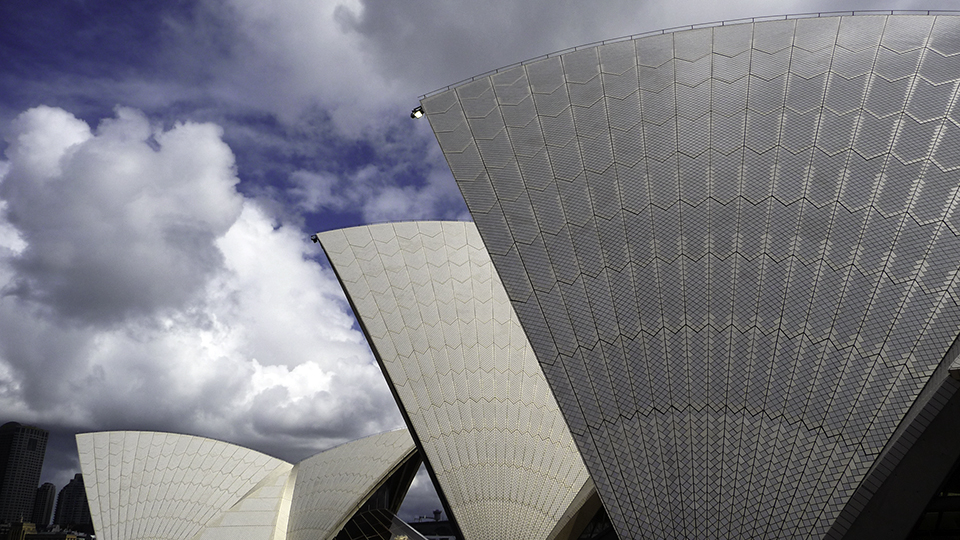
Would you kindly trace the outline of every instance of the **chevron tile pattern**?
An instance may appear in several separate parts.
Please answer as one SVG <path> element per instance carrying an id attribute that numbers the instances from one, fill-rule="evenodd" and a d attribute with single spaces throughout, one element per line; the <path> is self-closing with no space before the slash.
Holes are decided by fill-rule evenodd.
<path id="1" fill-rule="evenodd" d="M 103 540 L 309 540 L 332 538 L 403 462 L 415 455 L 417 449 L 407 429 L 365 437 L 319 453 L 295 466 L 249 449 L 216 440 L 180 434 L 149 432 L 102 432 L 77 434 L 77 443 L 85 485 L 97 538 Z"/>
<path id="2" fill-rule="evenodd" d="M 289 514 L 294 478 L 291 474 L 291 470 L 285 467 L 278 467 L 261 481 L 238 502 L 205 524 L 201 531 L 191 540 L 282 540 L 286 537 L 287 519 Z"/>
<path id="3" fill-rule="evenodd" d="M 326 232 L 318 236 L 411 423 L 455 518 L 467 540 L 546 538 L 589 477 L 523 331 L 473 224 L 454 222 L 421 222 L 377 225 Z"/>
<path id="4" fill-rule="evenodd" d="M 301 462 L 297 465 L 296 480 L 287 528 L 287 540 L 314 540 L 324 538 L 333 538 L 361 506 L 387 479 L 390 473 L 414 454 L 416 449 L 412 438 L 407 430 L 397 430 L 346 443 L 323 452 Z"/>
<path id="5" fill-rule="evenodd" d="M 960 66 L 960 18 L 898 15 L 804 18 L 711 27 L 605 43 L 513 67 L 422 99 L 423 107 L 620 538 L 823 537 L 929 379 L 946 373 L 939 363 L 960 330 L 957 284 L 960 232 L 957 191 L 960 180 L 960 108 L 956 107 Z"/>
<path id="6" fill-rule="evenodd" d="M 77 434 L 78 450 L 92 519 L 98 540 L 166 539 L 173 540 L 189 540 L 222 513 L 236 504 L 262 481 L 272 475 L 286 476 L 292 468 L 290 464 L 255 451 L 220 441 L 181 434 L 125 431 Z"/>

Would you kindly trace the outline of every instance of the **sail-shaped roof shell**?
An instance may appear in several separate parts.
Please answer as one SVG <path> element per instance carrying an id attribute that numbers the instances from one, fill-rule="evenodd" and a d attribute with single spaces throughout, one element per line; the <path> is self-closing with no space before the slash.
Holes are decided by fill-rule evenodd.
<path id="1" fill-rule="evenodd" d="M 600 44 L 508 68 L 422 99 L 421 103 L 620 537 L 824 537 L 834 522 L 928 383 L 946 377 L 945 355 L 960 330 L 956 275 L 959 261 L 960 109 L 956 106 L 960 68 L 960 18 L 954 16 L 860 15 L 804 18 L 699 28 Z"/>
<path id="2" fill-rule="evenodd" d="M 474 225 L 461 222 L 413 222 L 365 226 L 317 234 L 397 395 L 456 522 L 467 540 L 491 538 L 524 540 L 548 537 L 588 480 L 586 469 Z"/>

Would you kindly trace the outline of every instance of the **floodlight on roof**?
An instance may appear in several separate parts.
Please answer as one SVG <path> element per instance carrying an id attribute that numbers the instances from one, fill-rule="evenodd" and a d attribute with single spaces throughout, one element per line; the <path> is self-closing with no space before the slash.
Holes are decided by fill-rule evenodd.
<path id="1" fill-rule="evenodd" d="M 424 113 L 422 106 L 417 106 L 417 107 L 413 109 L 410 115 L 410 117 L 414 119 L 418 119 L 422 117 Z"/>

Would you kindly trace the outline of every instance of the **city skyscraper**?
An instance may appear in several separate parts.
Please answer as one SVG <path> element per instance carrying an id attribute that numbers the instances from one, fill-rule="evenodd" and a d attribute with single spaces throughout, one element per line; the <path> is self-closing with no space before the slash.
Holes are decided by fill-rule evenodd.
<path id="1" fill-rule="evenodd" d="M 47 431 L 36 427 L 23 425 L 16 422 L 8 422 L 0 427 L 0 522 L 17 522 L 31 519 L 33 515 L 34 503 L 42 467 L 48 435 Z"/>
<path id="2" fill-rule="evenodd" d="M 37 488 L 33 514 L 31 521 L 37 525 L 49 525 L 51 520 L 56 499 L 56 488 L 54 484 L 47 482 Z"/>
<path id="3" fill-rule="evenodd" d="M 74 478 L 65 487 L 61 489 L 57 498 L 55 520 L 55 525 L 66 526 L 86 525 L 92 523 L 82 473 L 77 473 Z"/>

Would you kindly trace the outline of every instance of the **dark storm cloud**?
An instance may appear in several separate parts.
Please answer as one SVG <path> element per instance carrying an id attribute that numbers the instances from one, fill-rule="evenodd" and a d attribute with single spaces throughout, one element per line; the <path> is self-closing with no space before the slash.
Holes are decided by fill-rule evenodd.
<path id="1" fill-rule="evenodd" d="M 362 0 L 360 9 L 340 6 L 335 13 L 343 26 L 363 35 L 383 73 L 421 88 L 422 93 L 482 72 L 553 51 L 591 41 L 635 32 L 645 22 L 640 19 L 644 3 L 623 0 L 586 7 L 582 2 L 559 1 L 456 3 L 422 0 L 399 3 L 386 0 Z"/>
<path id="2" fill-rule="evenodd" d="M 671 27 L 740 18 L 840 10 L 915 9 L 921 6 L 919 2 L 879 2 L 870 0 L 769 2 L 762 0 L 735 2 L 682 2 L 663 0 L 630 1 L 615 0 L 585 4 L 574 0 L 538 0 L 519 2 L 508 0 L 454 3 L 437 0 L 413 0 L 406 2 L 383 0 L 359 0 L 357 5 L 340 5 L 334 15 L 343 27 L 364 36 L 362 43 L 384 77 L 404 81 L 404 87 L 422 94 L 489 70 L 583 44 Z M 949 5 L 940 4 L 923 8 L 951 9 Z M 959 3 L 949 2 L 955 8 Z"/>

